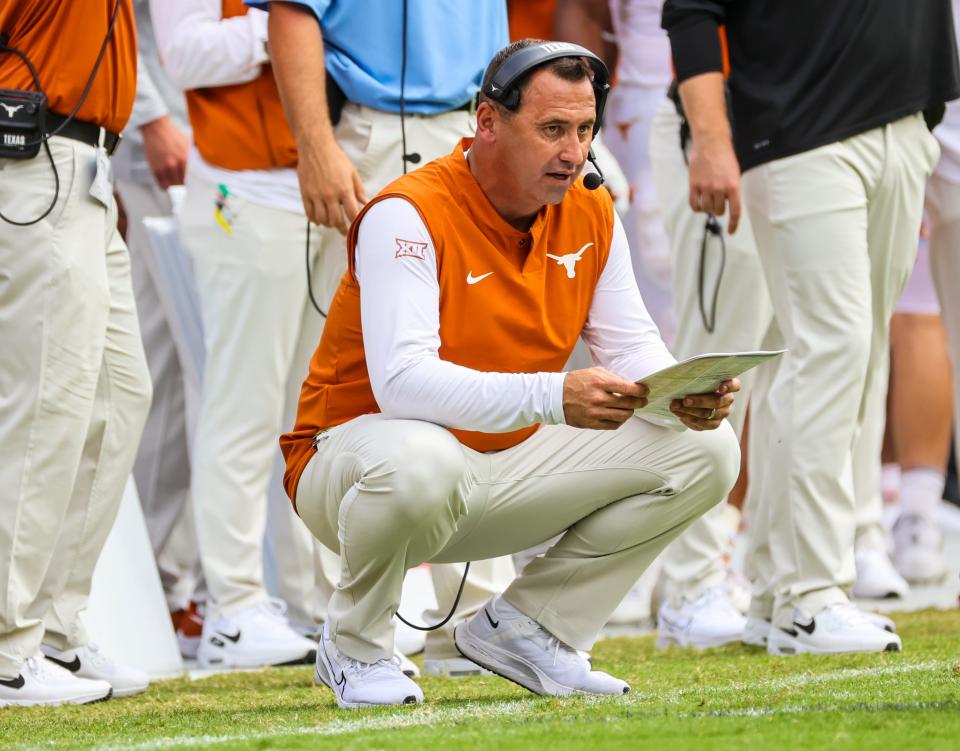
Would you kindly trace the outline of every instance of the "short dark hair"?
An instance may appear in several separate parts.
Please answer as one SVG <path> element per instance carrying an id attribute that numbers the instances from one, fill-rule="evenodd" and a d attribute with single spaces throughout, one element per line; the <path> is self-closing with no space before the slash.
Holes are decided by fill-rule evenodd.
<path id="1" fill-rule="evenodd" d="M 516 111 L 521 106 L 523 93 L 533 73 L 546 68 L 565 81 L 577 82 L 587 79 L 592 83 L 594 79 L 594 70 L 584 57 L 562 57 L 548 61 L 526 72 L 515 81 L 512 87 L 518 91 L 517 105 L 511 110 Z M 477 103 L 488 102 L 503 106 L 485 94 L 492 79 L 496 72 L 507 59 L 520 50 L 549 42 L 545 40 L 528 38 L 513 42 L 497 52 L 489 64 L 484 74 Z"/>

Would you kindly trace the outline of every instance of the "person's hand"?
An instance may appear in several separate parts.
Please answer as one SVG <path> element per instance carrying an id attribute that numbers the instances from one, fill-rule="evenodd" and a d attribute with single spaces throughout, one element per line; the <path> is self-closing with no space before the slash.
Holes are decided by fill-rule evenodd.
<path id="1" fill-rule="evenodd" d="M 563 391 L 563 405 L 566 424 L 581 428 L 613 430 L 617 428 L 633 415 L 633 410 L 647 406 L 647 386 L 622 379 L 600 366 L 568 372 L 565 377 Z"/>
<path id="2" fill-rule="evenodd" d="M 144 154 L 155 179 L 162 190 L 174 185 L 180 185 L 184 183 L 186 166 L 189 149 L 189 138 L 174 123 L 169 116 L 163 116 L 140 127 L 143 140 Z"/>
<path id="3" fill-rule="evenodd" d="M 339 146 L 333 141 L 312 147 L 300 148 L 298 160 L 298 174 L 302 199 L 308 219 L 318 225 L 334 227 L 344 234 L 360 209 L 368 200 L 361 180 L 353 164 Z"/>
<path id="4" fill-rule="evenodd" d="M 728 231 L 731 235 L 736 231 L 741 213 L 740 186 L 740 169 L 730 138 L 723 135 L 713 136 L 705 134 L 691 141 L 689 164 L 689 205 L 696 212 L 704 212 L 719 216 L 723 215 L 727 204 L 729 204 Z"/>
<path id="5" fill-rule="evenodd" d="M 688 428 L 699 431 L 716 429 L 730 413 L 734 398 L 733 394 L 741 389 L 741 382 L 737 377 L 729 380 L 722 382 L 715 392 L 704 394 L 692 394 L 672 401 L 670 407 L 671 412 Z"/>

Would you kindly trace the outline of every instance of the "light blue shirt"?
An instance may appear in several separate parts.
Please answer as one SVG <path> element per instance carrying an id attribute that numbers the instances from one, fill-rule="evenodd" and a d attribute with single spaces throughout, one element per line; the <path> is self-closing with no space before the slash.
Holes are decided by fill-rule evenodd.
<path id="1" fill-rule="evenodd" d="M 468 102 L 478 90 L 484 70 L 495 53 L 509 42 L 505 0 L 337 0 L 282 0 L 300 4 L 310 9 L 318 19 L 324 39 L 327 69 L 350 101 L 388 112 L 399 112 L 401 91 L 403 8 L 407 6 L 406 72 L 404 90 L 405 110 L 410 113 L 433 114 L 454 109 Z M 249 6 L 268 9 L 269 0 L 245 0 Z"/>

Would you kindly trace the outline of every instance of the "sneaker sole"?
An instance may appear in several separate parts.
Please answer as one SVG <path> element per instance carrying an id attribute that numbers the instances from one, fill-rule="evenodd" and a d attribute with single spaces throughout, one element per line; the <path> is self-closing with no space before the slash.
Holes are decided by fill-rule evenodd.
<path id="1" fill-rule="evenodd" d="M 295 656 L 288 659 L 281 658 L 275 661 L 267 660 L 239 659 L 228 653 L 217 652 L 213 656 L 205 654 L 202 648 L 198 651 L 197 658 L 198 663 L 201 668 L 223 669 L 240 669 L 266 667 L 279 667 L 312 664 L 316 657 L 316 650 L 311 650 L 300 656 Z"/>
<path id="2" fill-rule="evenodd" d="M 148 689 L 149 683 L 139 686 L 122 689 L 118 689 L 114 688 L 112 696 L 115 698 L 123 698 L 143 693 Z"/>
<path id="3" fill-rule="evenodd" d="M 51 706 L 74 705 L 86 705 L 106 702 L 114 696 L 113 688 L 105 695 L 90 695 L 75 697 L 71 699 L 64 699 L 44 701 L 34 701 L 16 702 L 0 701 L 0 707 L 9 706 Z"/>
<path id="4" fill-rule="evenodd" d="M 845 648 L 841 647 L 825 648 L 810 644 L 785 634 L 771 634 L 767 642 L 768 654 L 775 656 L 792 656 L 798 654 L 831 654 L 864 653 L 897 652 L 902 650 L 901 644 L 895 641 L 887 642 L 884 646 L 876 648 Z"/>
<path id="5" fill-rule="evenodd" d="M 566 696 L 574 694 L 601 695 L 562 685 L 547 676 L 535 666 L 525 660 L 476 638 L 470 633 L 466 623 L 461 623 L 454 629 L 454 643 L 457 649 L 463 656 L 494 674 L 512 682 L 538 695 L 557 696 Z"/>

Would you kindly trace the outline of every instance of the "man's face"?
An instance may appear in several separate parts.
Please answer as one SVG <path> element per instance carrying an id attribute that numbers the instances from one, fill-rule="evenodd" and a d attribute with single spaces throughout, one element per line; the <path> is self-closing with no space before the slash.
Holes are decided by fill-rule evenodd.
<path id="1" fill-rule="evenodd" d="M 562 79 L 549 70 L 539 70 L 532 76 L 522 95 L 520 107 L 512 117 L 501 118 L 502 137 L 497 138 L 501 161 L 512 173 L 514 186 L 519 202 L 535 211 L 541 206 L 560 202 L 583 168 L 590 147 L 595 116 L 595 101 L 593 87 L 588 79 L 573 82 Z"/>

